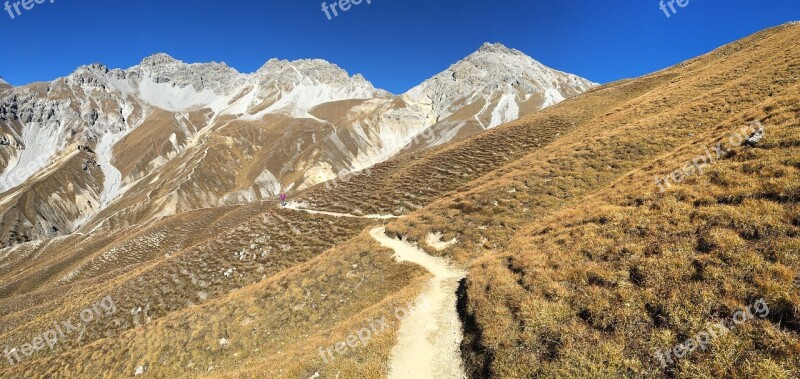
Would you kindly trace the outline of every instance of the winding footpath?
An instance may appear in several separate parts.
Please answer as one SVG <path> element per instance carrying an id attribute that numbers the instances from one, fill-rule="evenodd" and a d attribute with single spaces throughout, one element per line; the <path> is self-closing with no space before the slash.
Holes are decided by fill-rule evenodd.
<path id="1" fill-rule="evenodd" d="M 459 379 L 466 378 L 460 353 L 460 345 L 463 339 L 461 323 L 456 310 L 456 292 L 460 280 L 464 278 L 466 273 L 451 266 L 445 259 L 431 256 L 418 247 L 401 240 L 391 238 L 385 234 L 385 227 L 370 230 L 370 235 L 383 246 L 392 249 L 398 262 L 409 262 L 420 265 L 434 275 L 416 301 L 416 305 L 402 321 L 398 333 L 398 340 L 391 353 L 389 379 L 413 379 L 424 378 Z"/>
<path id="2" fill-rule="evenodd" d="M 462 326 L 456 308 L 457 299 L 456 293 L 460 280 L 466 276 L 466 272 L 453 267 L 446 259 L 429 255 L 422 249 L 405 241 L 387 236 L 384 227 L 370 229 L 370 236 L 383 246 L 394 251 L 394 257 L 398 263 L 409 262 L 421 266 L 430 272 L 433 276 L 415 301 L 415 305 L 402 320 L 398 332 L 397 342 L 392 350 L 389 365 L 389 379 L 417 379 L 421 378 L 442 379 L 462 379 L 466 377 L 460 353 L 460 345 L 463 339 Z M 298 205 L 290 203 L 286 208 L 309 213 L 327 215 L 337 217 L 349 217 L 377 219 L 391 219 L 399 217 L 391 215 L 377 215 L 361 216 L 305 209 Z"/>
<path id="3" fill-rule="evenodd" d="M 290 209 L 305 212 L 311 214 L 325 215 L 335 217 L 358 218 L 372 219 L 383 220 L 399 218 L 398 216 L 390 215 L 368 215 L 360 216 L 349 214 L 343 213 L 339 213 L 324 211 L 313 210 L 305 208 L 300 204 L 292 202 L 290 202 L 283 208 Z"/>

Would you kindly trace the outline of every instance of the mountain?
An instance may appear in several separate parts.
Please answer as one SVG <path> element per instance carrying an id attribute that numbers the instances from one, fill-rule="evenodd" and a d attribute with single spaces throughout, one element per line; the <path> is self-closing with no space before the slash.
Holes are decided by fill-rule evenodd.
<path id="1" fill-rule="evenodd" d="M 412 357 L 418 368 L 441 362 L 440 371 L 410 372 L 413 377 L 436 377 L 436 372 L 462 373 L 469 378 L 566 377 L 586 378 L 797 377 L 797 348 L 800 344 L 800 209 L 800 82 L 800 24 L 773 27 L 672 67 L 637 78 L 610 83 L 495 128 L 431 148 L 400 153 L 359 174 L 293 192 L 288 208 L 258 201 L 182 212 L 145 223 L 27 242 L 0 249 L 0 338 L 5 342 L 0 377 L 385 378 Z M 333 117 L 333 108 L 322 106 L 308 113 Z M 764 127 L 758 143 L 744 143 L 758 133 Z M 390 102 L 384 98 L 357 103 Z"/>
<path id="2" fill-rule="evenodd" d="M 543 65 L 518 50 L 508 48 L 500 44 L 486 44 L 471 55 L 406 93 L 406 97 L 431 105 L 437 121 L 427 132 L 431 137 L 416 147 L 429 147 L 476 133 L 515 120 L 521 116 L 553 105 L 599 85 L 580 77 L 554 70 Z"/>
<path id="3" fill-rule="evenodd" d="M 12 86 L 8 83 L 1 77 L 0 78 L 0 91 L 13 88 L 13 86 Z"/>
<path id="4" fill-rule="evenodd" d="M 49 82 L 13 88 L 0 94 L 0 190 L 0 239 L 7 245 L 41 238 L 144 223 L 158 218 L 195 209 L 249 202 L 273 197 L 282 189 L 297 191 L 380 163 L 418 141 L 430 146 L 461 137 L 532 112 L 590 88 L 593 83 L 548 69 L 522 53 L 498 45 L 489 45 L 406 94 L 397 96 L 376 88 L 360 75 L 352 75 L 325 60 L 271 60 L 254 73 L 244 74 L 220 62 L 187 64 L 164 54 L 156 54 L 127 69 L 111 69 L 101 64 L 82 66 L 69 76 Z"/>

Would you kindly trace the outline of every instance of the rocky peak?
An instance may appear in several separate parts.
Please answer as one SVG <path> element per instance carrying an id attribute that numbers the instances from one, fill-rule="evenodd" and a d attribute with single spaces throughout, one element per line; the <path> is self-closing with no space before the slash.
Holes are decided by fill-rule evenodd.
<path id="1" fill-rule="evenodd" d="M 158 53 L 144 59 L 139 65 L 131 67 L 125 71 L 138 81 L 148 78 L 158 84 L 168 84 L 180 88 L 191 86 L 197 92 L 209 89 L 219 94 L 228 93 L 240 85 L 246 80 L 246 76 L 223 63 L 212 62 L 208 63 L 195 63 L 189 64 L 176 59 L 165 53 Z"/>
<path id="2" fill-rule="evenodd" d="M 499 43 L 486 43 L 476 51 L 405 94 L 416 101 L 429 102 L 439 118 L 446 118 L 462 105 L 477 102 L 484 104 L 491 103 L 498 95 L 505 96 L 505 104 L 521 102 L 537 93 L 545 99 L 543 106 L 553 105 L 571 94 L 582 92 L 594 86 L 590 81 L 549 68 L 518 50 L 509 48 Z M 515 104 L 510 109 L 517 109 L 519 104 Z M 500 123 L 506 119 L 498 119 Z"/>
<path id="3" fill-rule="evenodd" d="M 345 70 L 334 64 L 322 59 L 306 59 L 291 61 L 285 60 L 271 59 L 256 72 L 256 75 L 271 80 L 289 81 L 298 84 L 302 83 L 309 84 L 321 83 L 326 84 L 341 84 L 351 82 L 373 87 L 363 76 L 357 74 L 351 77 Z"/>
<path id="4" fill-rule="evenodd" d="M 165 53 L 157 53 L 143 59 L 140 64 L 140 66 L 145 66 L 154 67 L 170 65 L 183 64 L 183 62 L 176 59 Z"/>
<path id="5" fill-rule="evenodd" d="M 474 54 L 481 53 L 485 54 L 492 53 L 496 54 L 519 55 L 525 55 L 518 50 L 509 48 L 504 45 L 500 43 L 493 43 L 485 42 Z"/>
<path id="6" fill-rule="evenodd" d="M 271 91 L 270 88 L 279 88 L 282 93 L 288 93 L 298 89 L 309 92 L 312 96 L 296 94 L 301 97 L 290 101 L 295 110 L 307 109 L 311 106 L 324 102 L 355 98 L 367 98 L 386 95 L 388 92 L 376 89 L 373 85 L 360 74 L 351 76 L 347 71 L 334 64 L 322 59 L 306 59 L 291 61 L 285 60 L 271 59 L 254 74 L 253 78 L 261 84 L 262 91 Z M 270 96 L 265 93 L 260 93 L 262 99 Z"/>

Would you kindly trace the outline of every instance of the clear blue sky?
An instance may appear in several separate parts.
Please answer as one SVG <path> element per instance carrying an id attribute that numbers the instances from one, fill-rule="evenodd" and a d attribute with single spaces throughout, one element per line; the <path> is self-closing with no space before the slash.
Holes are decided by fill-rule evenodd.
<path id="1" fill-rule="evenodd" d="M 652 72 L 698 55 L 767 27 L 800 19 L 800 0 L 692 0 L 668 19 L 659 7 L 659 0 L 373 0 L 370 6 L 364 2 L 329 21 L 321 9 L 322 0 L 165 0 L 46 0 L 12 19 L 4 9 L 0 9 L 0 75 L 15 86 L 65 76 L 81 65 L 99 62 L 113 68 L 128 68 L 152 53 L 165 52 L 186 62 L 223 61 L 242 72 L 254 72 L 270 58 L 324 58 L 352 73 L 361 73 L 378 87 L 400 94 L 477 49 L 484 41 L 499 42 L 522 51 L 545 64 L 602 83 Z"/>

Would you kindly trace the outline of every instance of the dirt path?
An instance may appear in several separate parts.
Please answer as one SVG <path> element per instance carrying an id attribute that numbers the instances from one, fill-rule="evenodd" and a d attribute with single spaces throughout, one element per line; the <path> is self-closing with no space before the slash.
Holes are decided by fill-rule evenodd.
<path id="1" fill-rule="evenodd" d="M 456 293 L 459 281 L 466 276 L 466 272 L 454 268 L 443 258 L 433 257 L 418 247 L 404 241 L 386 236 L 384 226 L 370 230 L 371 237 L 385 247 L 392 249 L 398 262 L 410 262 L 421 266 L 431 273 L 433 277 L 415 301 L 415 307 L 402 319 L 398 332 L 397 342 L 392 350 L 389 365 L 389 379 L 417 379 L 421 378 L 440 379 L 461 379 L 466 378 L 460 352 L 460 345 L 463 339 L 462 326 L 456 310 Z M 306 209 L 304 204 L 290 202 L 285 208 L 309 213 L 341 217 L 379 219 L 383 220 L 399 218 L 393 215 L 370 215 L 364 216 Z"/>
<path id="2" fill-rule="evenodd" d="M 308 209 L 302 204 L 297 203 L 293 202 L 290 202 L 284 207 L 290 209 L 300 211 L 312 214 L 326 215 L 336 217 L 359 218 L 382 220 L 392 219 L 399 218 L 398 216 L 390 215 L 367 215 L 361 216 L 343 213 L 338 213 L 325 211 L 321 211 Z"/>
<path id="3" fill-rule="evenodd" d="M 392 249 L 398 262 L 410 262 L 422 266 L 434 275 L 414 304 L 418 305 L 402 320 L 398 333 L 398 340 L 391 353 L 389 379 L 416 379 L 420 378 L 445 379 L 457 379 L 466 378 L 460 353 L 460 345 L 463 337 L 461 324 L 456 309 L 456 291 L 460 280 L 465 277 L 466 273 L 450 266 L 445 259 L 431 256 L 419 248 L 404 241 L 388 237 L 385 233 L 385 228 L 375 228 L 370 231 L 370 235 L 383 246 Z"/>

